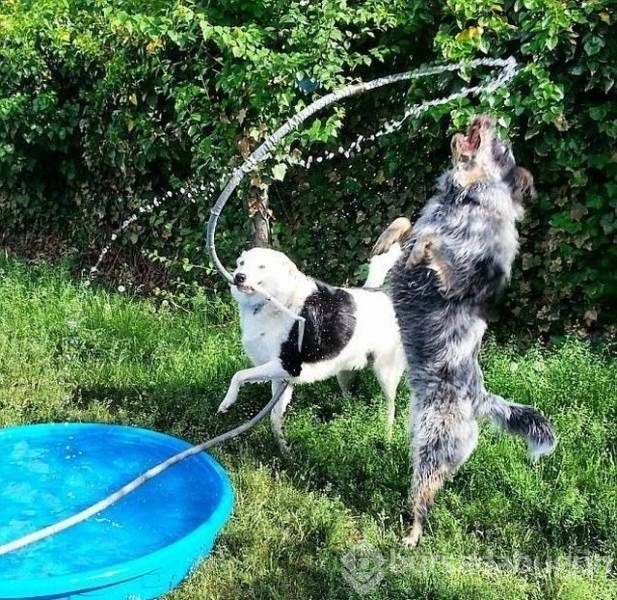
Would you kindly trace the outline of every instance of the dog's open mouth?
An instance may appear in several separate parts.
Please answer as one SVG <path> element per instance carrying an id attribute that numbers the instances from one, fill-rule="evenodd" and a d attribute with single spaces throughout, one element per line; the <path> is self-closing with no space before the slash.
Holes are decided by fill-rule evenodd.
<path id="1" fill-rule="evenodd" d="M 492 132 L 495 125 L 495 119 L 488 115 L 481 115 L 472 121 L 468 128 L 466 139 L 469 146 L 472 151 L 476 151 L 479 149 L 482 139 L 483 134 Z"/>
<path id="2" fill-rule="evenodd" d="M 479 134 L 477 138 L 470 135 L 456 134 L 455 143 L 456 154 L 459 158 L 464 159 L 471 157 L 478 148 L 480 141 Z"/>
<path id="3" fill-rule="evenodd" d="M 473 119 L 468 128 L 466 134 L 456 134 L 453 139 L 453 155 L 456 160 L 468 160 L 478 151 L 484 138 L 493 131 L 495 124 L 495 119 L 488 115 L 482 115 Z"/>
<path id="4" fill-rule="evenodd" d="M 235 284 L 237 289 L 241 292 L 248 295 L 253 294 L 255 291 L 253 287 L 249 285 L 245 284 Z"/>

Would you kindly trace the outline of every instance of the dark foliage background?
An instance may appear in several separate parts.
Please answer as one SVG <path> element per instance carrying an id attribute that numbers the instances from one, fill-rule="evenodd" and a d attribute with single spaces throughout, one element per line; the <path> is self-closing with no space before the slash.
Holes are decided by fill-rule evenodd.
<path id="1" fill-rule="evenodd" d="M 279 155 L 258 174 L 257 184 L 268 186 L 274 215 L 273 239 L 311 273 L 337 283 L 357 280 L 373 239 L 398 214 L 415 214 L 430 192 L 435 177 L 447 164 L 447 140 L 452 131 L 480 110 L 496 113 L 513 141 L 518 161 L 533 170 L 540 194 L 522 227 L 522 251 L 502 315 L 503 325 L 557 333 L 570 324 L 614 325 L 617 206 L 617 33 L 614 1 L 525 0 L 521 1 L 454 0 L 412 3 L 400 0 L 251 1 L 223 0 L 219 2 L 107 0 L 38 1 L 0 3 L 0 215 L 3 237 L 13 240 L 32 234 L 58 237 L 75 247 L 87 264 L 121 221 L 167 189 L 178 189 L 188 181 L 215 181 L 286 118 L 325 92 L 350 82 L 417 67 L 423 63 L 485 56 L 514 56 L 524 66 L 512 86 L 486 98 L 431 111 L 352 160 L 334 162 L 307 172 L 287 165 L 294 153 L 315 154 L 339 145 L 401 113 L 405 104 L 448 93 L 466 82 L 450 76 L 392 88 L 350 102 L 318 117 L 280 149 Z M 181 296 L 195 286 L 211 286 L 219 282 L 205 265 L 202 232 L 211 199 L 205 195 L 193 203 L 174 198 L 136 222 L 118 242 L 125 255 L 143 252 L 166 273 L 165 285 Z M 229 261 L 247 241 L 247 204 L 253 200 L 247 187 L 225 215 L 220 238 L 220 253 Z"/>

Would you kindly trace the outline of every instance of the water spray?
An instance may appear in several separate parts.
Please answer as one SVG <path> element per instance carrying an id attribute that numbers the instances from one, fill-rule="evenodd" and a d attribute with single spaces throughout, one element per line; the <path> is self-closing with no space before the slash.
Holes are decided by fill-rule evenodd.
<path id="1" fill-rule="evenodd" d="M 319 110 L 348 97 L 401 81 L 417 79 L 441 74 L 447 72 L 457 72 L 484 67 L 502 69 L 498 75 L 484 84 L 464 87 L 448 96 L 427 101 L 420 104 L 408 106 L 400 118 L 388 121 L 377 131 L 368 135 L 358 135 L 353 142 L 345 146 L 340 146 L 334 151 L 326 151 L 317 156 L 310 155 L 304 159 L 287 158 L 290 165 L 307 169 L 339 156 L 349 159 L 380 138 L 396 131 L 411 117 L 416 117 L 434 107 L 447 104 L 471 96 L 478 96 L 483 93 L 490 93 L 508 84 L 517 72 L 517 64 L 513 57 L 505 59 L 478 59 L 473 61 L 426 67 L 350 86 L 329 94 L 312 103 L 290 119 L 262 143 L 241 166 L 234 170 L 223 191 L 212 209 L 208 229 L 212 226 L 212 235 L 216 228 L 219 214 L 233 191 L 247 174 L 258 169 L 260 163 L 272 157 L 271 151 L 286 135 Z M 89 278 L 96 275 L 102 262 L 113 244 L 125 230 L 142 216 L 153 212 L 164 203 L 178 195 L 168 191 L 139 209 L 129 217 L 113 232 L 110 240 L 101 251 L 94 266 L 90 268 Z M 210 197 L 214 195 L 215 187 L 213 182 L 180 188 L 179 193 L 193 202 L 205 193 Z M 209 246 L 208 251 L 214 265 L 224 278 L 231 283 L 230 276 Z M 233 188 L 221 203 L 221 200 L 237 173 L 239 178 Z M 224 181 L 228 179 L 224 174 L 219 180 Z"/>

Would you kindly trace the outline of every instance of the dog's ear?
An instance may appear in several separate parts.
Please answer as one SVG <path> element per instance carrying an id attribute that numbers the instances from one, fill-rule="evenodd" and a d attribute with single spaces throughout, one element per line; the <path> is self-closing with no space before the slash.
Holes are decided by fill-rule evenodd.
<path id="1" fill-rule="evenodd" d="M 451 158 L 452 164 L 456 165 L 460 162 L 469 158 L 468 147 L 466 137 L 462 134 L 456 134 L 453 135 L 450 142 Z"/>
<path id="2" fill-rule="evenodd" d="M 532 175 L 527 169 L 518 166 L 511 169 L 504 181 L 507 183 L 511 190 L 514 201 L 522 205 L 523 205 L 525 201 L 535 198 L 537 194 L 534 183 L 534 179 Z"/>
<path id="3" fill-rule="evenodd" d="M 297 277 L 299 270 L 295 263 L 291 259 L 284 254 L 283 268 L 285 269 L 288 276 L 293 279 Z"/>

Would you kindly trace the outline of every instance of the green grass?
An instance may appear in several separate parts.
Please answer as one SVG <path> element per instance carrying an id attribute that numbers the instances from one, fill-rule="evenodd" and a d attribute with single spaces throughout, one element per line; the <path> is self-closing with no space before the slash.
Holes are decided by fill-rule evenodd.
<path id="1" fill-rule="evenodd" d="M 539 406 L 554 422 L 561 442 L 553 456 L 531 465 L 521 441 L 484 427 L 477 452 L 438 497 L 423 544 L 413 553 L 400 552 L 407 563 L 396 572 L 387 569 L 385 577 L 367 598 L 493 599 L 607 599 L 617 597 L 616 569 L 543 568 L 548 556 L 555 562 L 573 555 L 615 559 L 617 552 L 617 361 L 572 339 L 553 349 L 534 347 L 524 353 L 488 342 L 482 356 L 488 388 L 514 400 Z M 233 310 L 227 303 L 199 299 L 190 313 L 168 310 L 148 301 L 131 299 L 122 294 L 86 288 L 72 281 L 63 269 L 6 260 L 0 263 L 0 426 L 46 421 L 91 420 L 134 424 L 172 433 L 194 442 L 211 437 L 254 413 L 267 400 L 269 385 L 244 388 L 238 405 L 224 417 L 214 414 L 233 372 L 245 364 Z M 365 539 L 386 556 L 399 551 L 398 540 L 409 517 L 404 507 L 409 479 L 406 440 L 406 390 L 400 389 L 395 437 L 388 445 L 383 432 L 384 405 L 371 376 L 363 374 L 353 398 L 343 399 L 332 382 L 298 389 L 287 420 L 287 435 L 293 450 L 288 458 L 277 454 L 267 423 L 214 453 L 230 472 L 238 495 L 234 514 L 210 557 L 169 599 L 178 600 L 213 598 L 347 598 L 355 594 L 342 576 L 341 558 L 358 540 Z M 517 554 L 540 559 L 537 569 L 523 559 L 519 567 L 488 568 L 490 556 L 515 558 Z"/>

